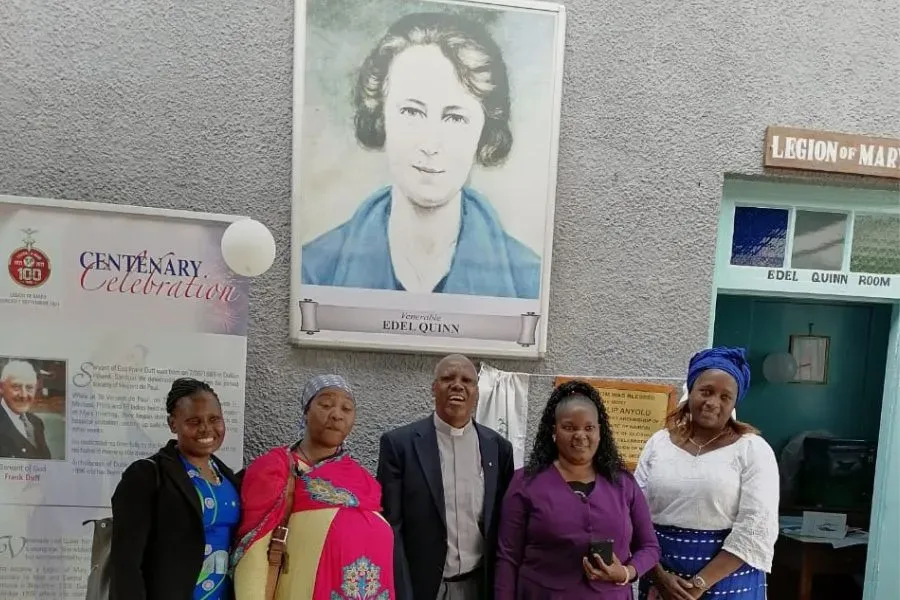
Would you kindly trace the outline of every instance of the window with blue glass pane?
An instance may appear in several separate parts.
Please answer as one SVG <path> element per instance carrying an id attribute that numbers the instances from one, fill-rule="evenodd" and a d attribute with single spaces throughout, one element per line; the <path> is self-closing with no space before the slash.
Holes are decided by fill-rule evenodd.
<path id="1" fill-rule="evenodd" d="M 789 210 L 779 209 L 737 206 L 734 215 L 731 260 L 732 265 L 776 268 L 784 266 Z"/>

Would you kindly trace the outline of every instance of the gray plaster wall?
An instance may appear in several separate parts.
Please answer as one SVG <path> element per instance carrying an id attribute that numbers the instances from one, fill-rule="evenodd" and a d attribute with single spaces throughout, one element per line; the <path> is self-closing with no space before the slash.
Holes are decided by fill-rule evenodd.
<path id="1" fill-rule="evenodd" d="M 568 19 L 548 354 L 542 363 L 491 361 L 497 367 L 546 374 L 681 377 L 690 354 L 707 340 L 717 213 L 724 173 L 761 175 L 765 125 L 778 124 L 884 135 L 900 135 L 900 12 L 895 1 L 870 1 L 857 5 L 819 0 L 786 3 L 782 0 L 649 2 L 567 1 Z M 341 372 L 359 389 L 362 404 L 353 442 L 362 461 L 373 467 L 379 433 L 428 412 L 433 357 L 292 349 L 288 342 L 292 40 L 293 5 L 287 0 L 192 0 L 185 2 L 130 0 L 3 0 L 0 4 L 0 193 L 243 214 L 262 220 L 272 229 L 281 250 L 273 269 L 254 283 L 247 373 L 246 458 L 295 436 L 299 388 L 310 373 Z M 531 386 L 532 424 L 550 390 L 549 377 Z"/>

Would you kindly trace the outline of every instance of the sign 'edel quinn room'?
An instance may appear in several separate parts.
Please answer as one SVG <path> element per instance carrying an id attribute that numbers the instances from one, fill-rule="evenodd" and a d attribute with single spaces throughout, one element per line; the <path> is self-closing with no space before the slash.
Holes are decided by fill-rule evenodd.
<path id="1" fill-rule="evenodd" d="M 814 192 L 802 206 L 783 199 L 774 201 L 760 190 L 758 182 L 733 182 L 729 194 L 734 200 L 721 215 L 718 246 L 731 252 L 718 252 L 717 287 L 722 290 L 770 292 L 900 300 L 900 193 L 896 189 L 848 191 L 847 202 L 840 202 L 841 193 L 832 191 L 829 201 L 821 201 Z M 765 165 L 783 168 L 837 172 L 900 180 L 900 140 L 896 140 L 769 126 L 766 137 Z"/>

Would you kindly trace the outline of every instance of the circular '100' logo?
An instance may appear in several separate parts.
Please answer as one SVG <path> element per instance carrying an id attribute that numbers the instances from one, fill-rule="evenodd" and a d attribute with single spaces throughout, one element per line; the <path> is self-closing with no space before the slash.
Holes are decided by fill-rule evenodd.
<path id="1" fill-rule="evenodd" d="M 50 261 L 46 254 L 39 250 L 32 247 L 30 248 L 20 248 L 11 253 L 8 263 L 8 268 L 10 276 L 18 285 L 31 288 L 41 286 L 49 277 L 51 272 Z"/>

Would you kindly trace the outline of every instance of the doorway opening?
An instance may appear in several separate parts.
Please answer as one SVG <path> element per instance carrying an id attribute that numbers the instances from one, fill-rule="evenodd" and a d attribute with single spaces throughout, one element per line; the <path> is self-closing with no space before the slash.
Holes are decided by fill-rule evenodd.
<path id="1" fill-rule="evenodd" d="M 741 419 L 757 427 L 776 453 L 781 477 L 781 503 L 779 512 L 782 528 L 801 527 L 804 511 L 846 515 L 847 535 L 840 540 L 801 544 L 782 533 L 776 546 L 775 561 L 769 583 L 769 599 L 861 600 L 864 594 L 868 535 L 871 525 L 876 466 L 890 344 L 893 305 L 885 303 L 813 300 L 777 296 L 717 294 L 712 338 L 715 345 L 746 347 L 751 364 L 753 384 L 739 409 Z M 839 554 L 829 551 L 836 546 L 843 548 Z"/>

